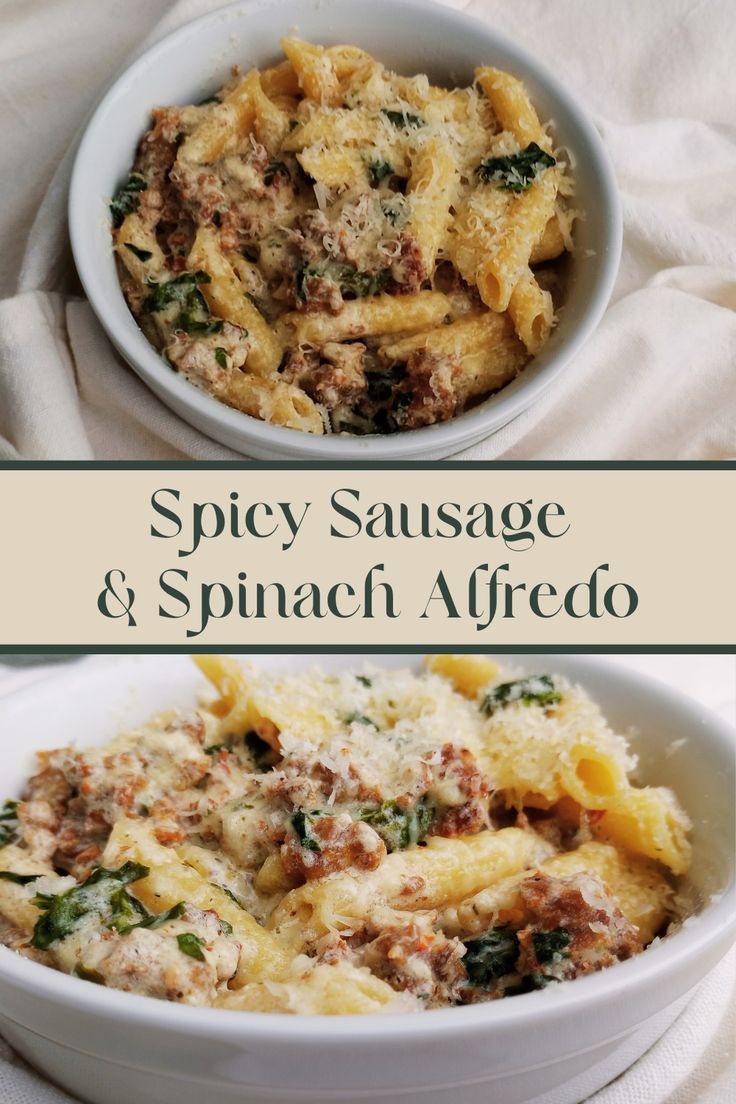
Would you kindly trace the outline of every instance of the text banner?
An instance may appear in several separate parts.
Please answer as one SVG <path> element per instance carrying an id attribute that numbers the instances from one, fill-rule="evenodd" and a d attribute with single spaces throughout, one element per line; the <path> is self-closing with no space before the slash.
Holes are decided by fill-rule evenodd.
<path id="1" fill-rule="evenodd" d="M 732 509 L 734 473 L 716 470 L 480 470 L 441 466 L 427 468 L 334 470 L 241 468 L 210 470 L 2 470 L 3 572 L 0 582 L 0 646 L 227 648 L 432 645 L 439 646 L 730 646 L 736 636 L 736 526 Z"/>

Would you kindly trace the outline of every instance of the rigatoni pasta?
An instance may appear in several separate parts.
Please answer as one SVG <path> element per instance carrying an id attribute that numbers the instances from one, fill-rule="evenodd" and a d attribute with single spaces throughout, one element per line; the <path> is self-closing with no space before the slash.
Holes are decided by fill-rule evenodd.
<path id="1" fill-rule="evenodd" d="M 449 89 L 430 84 L 426 76 L 397 75 L 355 45 L 321 46 L 285 37 L 285 60 L 269 69 L 235 73 L 218 93 L 197 105 L 155 108 L 131 172 L 111 203 L 114 247 L 124 295 L 145 333 L 177 372 L 221 402 L 260 420 L 309 433 L 389 434 L 450 419 L 508 385 L 541 350 L 555 324 L 555 304 L 538 266 L 553 264 L 572 245 L 571 176 L 520 80 L 496 69 L 480 67 L 469 87 Z"/>
<path id="2" fill-rule="evenodd" d="M 9 948 L 86 981 L 173 1001 L 238 1010 L 311 1014 L 364 1014 L 411 1011 L 498 999 L 570 980 L 639 953 L 678 916 L 677 881 L 689 863 L 688 820 L 673 792 L 632 782 L 635 757 L 583 689 L 547 672 L 504 671 L 488 657 L 456 655 L 428 656 L 425 672 L 368 668 L 325 675 L 316 669 L 274 674 L 223 656 L 195 657 L 208 685 L 196 709 L 172 710 L 100 747 L 46 751 L 22 795 L 0 807 L 0 938 Z"/>

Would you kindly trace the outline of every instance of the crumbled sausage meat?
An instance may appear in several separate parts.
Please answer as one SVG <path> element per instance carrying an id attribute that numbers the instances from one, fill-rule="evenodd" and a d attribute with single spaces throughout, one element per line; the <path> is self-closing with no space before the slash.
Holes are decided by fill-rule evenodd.
<path id="1" fill-rule="evenodd" d="M 404 429 L 415 428 L 451 419 L 454 415 L 457 405 L 457 397 L 453 388 L 453 377 L 458 367 L 456 358 L 448 356 L 437 356 L 424 347 L 411 352 L 406 365 L 406 375 L 397 386 L 394 397 L 394 412 L 397 423 Z"/>
<path id="2" fill-rule="evenodd" d="M 95 974 L 107 985 L 114 988 L 167 1000 L 196 1005 L 210 1004 L 215 997 L 217 986 L 231 978 L 237 969 L 241 945 L 234 939 L 223 933 L 216 913 L 187 906 L 181 917 L 156 929 L 137 928 L 123 937 L 113 932 L 105 933 L 98 941 L 87 942 L 80 950 L 80 963 L 84 971 Z M 176 936 L 196 936 L 203 960 L 183 952 Z"/>
<path id="3" fill-rule="evenodd" d="M 375 831 L 365 823 L 353 821 L 347 813 L 336 816 L 322 816 L 314 819 L 311 826 L 310 841 L 312 848 L 304 846 L 297 836 L 290 836 L 281 849 L 282 860 L 287 871 L 291 876 L 300 880 L 309 880 L 352 867 L 361 870 L 375 870 L 386 855 L 385 844 Z"/>
<path id="4" fill-rule="evenodd" d="M 520 974 L 542 975 L 565 979 L 602 969 L 640 952 L 643 948 L 638 931 L 624 916 L 607 887 L 596 874 L 585 872 L 555 879 L 539 873 L 520 884 L 521 901 L 527 913 L 527 924 L 518 934 L 520 953 L 518 968 Z M 563 930 L 569 941 L 557 951 L 541 950 L 546 944 L 539 934 Z"/>
<path id="5" fill-rule="evenodd" d="M 489 826 L 488 796 L 490 789 L 490 782 L 480 769 L 474 756 L 467 748 L 459 748 L 447 742 L 441 749 L 441 762 L 435 773 L 434 792 L 441 796 L 445 809 L 435 821 L 432 827 L 432 834 L 448 837 L 475 833 Z"/>
<path id="6" fill-rule="evenodd" d="M 189 381 L 207 385 L 216 391 L 226 388 L 228 379 L 245 365 L 251 347 L 248 335 L 242 328 L 229 322 L 224 322 L 218 333 L 204 336 L 191 335 L 177 330 L 166 350 L 169 360 Z"/>
<path id="7" fill-rule="evenodd" d="M 386 981 L 396 990 L 410 992 L 426 1003 L 428 1007 L 446 1005 L 455 1001 L 460 988 L 468 979 L 462 963 L 465 948 L 457 938 L 448 939 L 444 934 L 435 932 L 424 917 L 418 915 L 402 926 L 388 927 L 362 948 L 362 959 L 372 972 Z"/>

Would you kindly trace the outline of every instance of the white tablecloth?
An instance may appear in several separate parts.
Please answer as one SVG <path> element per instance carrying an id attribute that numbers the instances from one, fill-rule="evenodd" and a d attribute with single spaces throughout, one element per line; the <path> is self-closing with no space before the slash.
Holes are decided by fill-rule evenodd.
<path id="1" fill-rule="evenodd" d="M 558 73 L 594 116 L 614 161 L 624 202 L 626 248 L 613 302 L 596 335 L 547 397 L 496 435 L 461 455 L 475 459 L 720 459 L 736 456 L 736 143 L 736 29 L 731 0 L 445 0 L 487 20 L 519 40 Z M 67 247 L 64 207 L 72 144 L 86 113 L 130 53 L 185 20 L 219 5 L 211 0 L 0 0 L 0 103 L 2 107 L 2 157 L 0 163 L 0 303 L 0 458 L 130 459 L 229 458 L 235 455 L 189 428 L 162 405 L 113 352 L 75 283 Z"/>
<path id="2" fill-rule="evenodd" d="M 736 1097 L 736 947 L 700 985 L 683 1013 L 660 1041 L 626 1073 L 589 1100 L 588 1104 L 732 1104 Z M 610 657 L 618 664 L 644 672 L 680 688 L 687 685 L 691 695 L 732 723 L 736 717 L 736 663 L 733 657 L 693 656 L 630 656 Z M 51 1086 L 12 1054 L 0 1038 L 0 1104 L 74 1104 L 73 1099 Z M 45 670 L 37 668 L 12 669 L 0 663 L 0 695 L 44 677 Z"/>

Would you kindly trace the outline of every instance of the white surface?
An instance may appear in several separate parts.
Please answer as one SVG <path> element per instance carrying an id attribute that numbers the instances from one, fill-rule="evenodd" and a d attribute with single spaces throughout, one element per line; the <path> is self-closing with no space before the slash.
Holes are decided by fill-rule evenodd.
<path id="1" fill-rule="evenodd" d="M 469 458 L 718 459 L 736 455 L 736 389 L 733 385 L 736 333 L 736 209 L 732 201 L 736 156 L 733 135 L 736 100 L 734 29 L 729 0 L 514 0 L 448 0 L 490 21 L 553 68 L 595 116 L 614 161 L 624 199 L 625 231 L 624 260 L 612 306 L 593 339 L 544 399 L 486 441 L 461 454 Z M 0 95 L 4 102 L 3 158 L 0 167 L 0 240 L 6 301 L 0 304 L 0 458 L 128 459 L 229 458 L 236 455 L 190 428 L 168 411 L 115 356 L 85 301 L 75 297 L 66 241 L 64 209 L 68 162 L 55 169 L 101 89 L 161 16 L 153 37 L 217 5 L 217 1 L 113 0 L 6 0 L 0 7 Z M 16 279 L 25 250 L 21 283 Z"/>
<path id="2" fill-rule="evenodd" d="M 597 1104 L 672 1102 L 680 1104 L 706 1100 L 707 1104 L 722 1104 L 733 1099 L 736 1088 L 733 1073 L 734 1012 L 733 1008 L 734 968 L 733 951 L 698 989 L 692 1002 L 665 1036 L 633 1068 L 593 1098 Z M 733 657 L 679 657 L 648 656 L 644 657 L 611 657 L 616 665 L 652 675 L 687 693 L 732 722 L 736 701 L 735 667 Z M 0 1099 L 11 1104 L 65 1100 L 23 1068 L 0 1059 Z M 0 692 L 34 680 L 38 672 L 26 671 L 0 673 Z M 86 693 L 82 707 L 60 723 L 73 727 L 78 719 L 83 731 L 86 711 L 95 707 Z M 577 994 L 588 981 L 599 982 L 622 975 L 629 963 L 615 971 L 575 984 Z M 663 986 L 674 971 L 671 963 L 667 975 L 646 988 L 647 1000 Z M 97 990 L 89 994 L 90 987 L 75 987 L 75 997 L 83 993 L 85 1001 L 98 999 Z M 606 1003 L 606 1018 L 617 1015 L 615 991 Z M 643 705 L 632 686 L 631 693 L 638 717 Z M 74 665 L 60 677 L 71 682 L 78 667 Z M 141 698 L 133 708 L 146 711 L 151 703 Z M 654 963 L 655 951 L 635 963 Z M 146 1009 L 159 1011 L 156 1003 L 141 999 Z M 694 762 L 690 767 L 695 787 L 701 786 L 694 778 L 699 768 Z M 673 718 L 668 723 L 667 733 L 677 733 Z M 67 979 L 53 974 L 54 983 L 63 985 Z M 120 662 L 145 665 L 145 658 Z M 622 710 L 621 718 L 628 716 L 626 704 L 614 707 Z M 549 1104 L 566 1098 L 552 1093 Z M 604 695 L 606 682 L 597 687 L 597 694 Z M 42 700 L 44 690 L 40 684 L 36 695 Z M 447 1098 L 460 1099 L 454 1090 Z M 680 778 L 678 789 L 687 784 Z M 601 1016 L 589 1016 L 591 1023 Z M 68 1015 L 74 1014 L 69 1001 Z"/>

